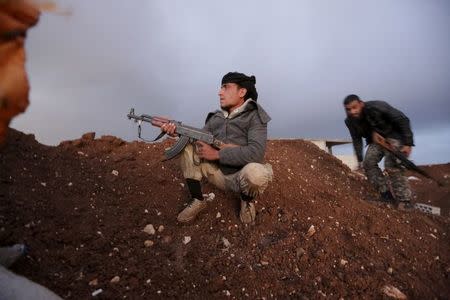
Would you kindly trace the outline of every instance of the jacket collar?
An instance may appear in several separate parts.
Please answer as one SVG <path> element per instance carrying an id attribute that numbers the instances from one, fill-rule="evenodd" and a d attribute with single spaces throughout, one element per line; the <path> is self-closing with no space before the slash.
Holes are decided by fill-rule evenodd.
<path id="1" fill-rule="evenodd" d="M 214 112 L 209 113 L 206 119 L 206 123 L 212 115 L 217 115 L 223 118 L 227 118 L 231 119 L 247 111 L 253 110 L 257 110 L 258 117 L 260 118 L 261 123 L 266 124 L 271 120 L 271 118 L 262 107 L 263 106 L 259 105 L 255 100 L 249 99 L 245 101 L 243 105 L 238 108 L 230 114 L 232 116 L 225 115 L 224 111 L 222 110 L 217 110 Z"/>
<path id="2" fill-rule="evenodd" d="M 254 101 L 251 99 L 252 98 L 248 99 L 240 106 L 234 110 L 230 113 L 225 110 L 221 109 L 222 112 L 224 117 L 230 119 L 231 119 L 237 116 L 243 112 L 246 111 L 246 107 L 250 101 Z"/>

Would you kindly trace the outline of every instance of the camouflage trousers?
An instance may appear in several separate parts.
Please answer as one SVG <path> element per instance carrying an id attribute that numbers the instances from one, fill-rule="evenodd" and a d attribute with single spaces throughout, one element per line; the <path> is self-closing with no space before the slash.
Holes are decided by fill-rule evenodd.
<path id="1" fill-rule="evenodd" d="M 411 192 L 407 178 L 404 175 L 404 168 L 398 159 L 386 150 L 385 150 L 378 144 L 373 143 L 368 145 L 368 148 L 363 163 L 365 173 L 370 181 L 380 193 L 387 192 L 389 189 L 387 179 L 389 179 L 393 196 L 397 201 L 402 202 L 411 201 Z M 384 156 L 385 160 L 385 170 L 388 176 L 384 176 L 378 164 Z M 391 144 L 398 148 L 401 147 L 400 141 L 393 139 L 387 139 Z"/>
<path id="2" fill-rule="evenodd" d="M 184 178 L 188 178 L 198 180 L 205 178 L 221 190 L 230 191 L 244 194 L 252 197 L 256 197 L 264 192 L 273 177 L 273 172 L 270 164 L 250 163 L 246 165 L 239 171 L 235 173 L 227 175 L 224 175 L 217 164 L 211 162 L 200 160 L 196 154 L 193 145 L 189 143 L 182 153 L 180 160 L 181 168 Z"/>

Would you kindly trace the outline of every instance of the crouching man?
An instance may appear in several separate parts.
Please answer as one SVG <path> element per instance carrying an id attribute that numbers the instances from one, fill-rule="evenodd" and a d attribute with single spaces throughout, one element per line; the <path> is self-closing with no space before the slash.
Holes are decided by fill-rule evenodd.
<path id="1" fill-rule="evenodd" d="M 258 95 L 255 86 L 255 77 L 235 72 L 230 72 L 223 77 L 219 92 L 220 104 L 221 109 L 208 114 L 204 129 L 212 133 L 216 139 L 223 141 L 225 145 L 218 149 L 202 142 L 198 142 L 187 146 L 181 156 L 180 162 L 182 171 L 192 198 L 191 202 L 184 210 L 180 212 L 177 218 L 179 222 L 188 222 L 194 219 L 200 212 L 206 208 L 207 204 L 202 195 L 201 179 L 205 178 L 220 189 L 239 194 L 241 202 L 240 219 L 245 225 L 255 222 L 256 212 L 254 199 L 263 193 L 274 175 L 270 164 L 263 164 L 267 138 L 267 125 L 270 120 L 269 116 L 257 102 Z M 176 125 L 168 122 L 161 127 L 162 131 L 174 136 Z"/>

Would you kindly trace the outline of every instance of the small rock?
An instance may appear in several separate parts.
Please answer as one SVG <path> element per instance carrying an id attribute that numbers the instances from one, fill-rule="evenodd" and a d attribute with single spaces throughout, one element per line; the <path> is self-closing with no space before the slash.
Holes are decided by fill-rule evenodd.
<path id="1" fill-rule="evenodd" d="M 110 282 L 113 283 L 118 283 L 120 281 L 120 277 L 118 276 L 116 276 L 112 278 Z"/>
<path id="2" fill-rule="evenodd" d="M 393 268 L 391 267 L 389 267 L 387 271 L 388 274 L 393 274 Z"/>
<path id="3" fill-rule="evenodd" d="M 112 170 L 112 172 L 111 172 L 114 176 L 118 176 L 119 174 L 120 173 L 116 170 Z"/>
<path id="4" fill-rule="evenodd" d="M 221 214 L 219 211 L 216 215 L 216 218 L 221 218 Z"/>
<path id="5" fill-rule="evenodd" d="M 224 294 L 229 297 L 230 295 L 231 297 L 231 294 L 229 290 L 224 290 Z"/>
<path id="6" fill-rule="evenodd" d="M 185 245 L 189 243 L 191 241 L 191 237 L 189 236 L 184 236 L 183 240 L 182 241 L 184 245 L 185 243 Z"/>
<path id="7" fill-rule="evenodd" d="M 215 199 L 215 195 L 214 193 L 211 193 L 207 194 L 203 194 L 204 200 L 211 202 L 212 201 Z"/>
<path id="8" fill-rule="evenodd" d="M 160 232 L 160 233 L 164 231 L 164 229 L 165 229 L 163 225 L 160 225 L 158 228 L 158 232 Z"/>
<path id="9" fill-rule="evenodd" d="M 395 287 L 391 285 L 387 285 L 383 287 L 381 291 L 386 295 L 389 297 L 396 299 L 406 300 L 407 298 L 405 294 Z"/>
<path id="10" fill-rule="evenodd" d="M 98 284 L 98 279 L 94 279 L 89 282 L 89 286 L 97 286 Z"/>
<path id="11" fill-rule="evenodd" d="M 41 182 L 40 184 L 45 187 L 46 187 L 46 183 L 45 182 Z"/>
<path id="12" fill-rule="evenodd" d="M 341 259 L 340 262 L 341 265 L 344 266 L 348 264 L 348 261 L 344 259 Z"/>
<path id="13" fill-rule="evenodd" d="M 83 280 L 84 276 L 83 272 L 81 271 L 79 274 L 78 278 L 75 280 L 79 281 L 77 280 Z"/>
<path id="14" fill-rule="evenodd" d="M 154 244 L 154 242 L 150 240 L 146 240 L 144 243 L 144 246 L 148 248 L 148 247 L 152 247 Z"/>
<path id="15" fill-rule="evenodd" d="M 224 236 L 222 239 L 222 241 L 223 243 L 226 248 L 228 248 L 232 245 L 231 244 L 228 239 L 227 240 Z"/>
<path id="16" fill-rule="evenodd" d="M 269 262 L 261 260 L 261 262 L 260 260 L 261 265 L 265 266 L 269 265 Z"/>
<path id="17" fill-rule="evenodd" d="M 306 235 L 308 238 L 315 234 L 316 232 L 314 225 L 311 225 L 309 229 L 308 230 L 307 235 Z"/>
<path id="18" fill-rule="evenodd" d="M 303 256 L 306 252 L 305 249 L 301 248 L 297 248 L 296 250 L 296 254 L 297 258 L 299 258 Z"/>
<path id="19" fill-rule="evenodd" d="M 169 244 L 172 240 L 171 236 L 164 236 L 162 239 L 162 243 L 165 244 Z"/>
<path id="20" fill-rule="evenodd" d="M 145 232 L 150 235 L 154 235 L 156 232 L 154 226 L 152 224 L 148 224 L 143 230 Z"/>
<path id="21" fill-rule="evenodd" d="M 102 289 L 98 289 L 94 291 L 91 295 L 94 297 L 98 295 L 104 291 Z"/>
<path id="22" fill-rule="evenodd" d="M 81 138 L 82 140 L 87 142 L 92 141 L 95 139 L 95 132 L 90 132 L 83 134 Z"/>

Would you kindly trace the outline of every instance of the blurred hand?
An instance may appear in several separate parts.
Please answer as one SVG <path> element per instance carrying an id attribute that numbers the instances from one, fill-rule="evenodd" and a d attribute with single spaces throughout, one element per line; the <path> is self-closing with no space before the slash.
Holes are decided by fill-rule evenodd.
<path id="1" fill-rule="evenodd" d="M 407 157 L 409 157 L 412 151 L 412 147 L 410 146 L 404 146 L 399 150 Z"/>
<path id="2" fill-rule="evenodd" d="M 216 149 L 210 145 L 200 141 L 196 141 L 196 152 L 199 157 L 203 159 L 211 161 L 218 160 L 219 160 L 219 150 Z"/>
<path id="3" fill-rule="evenodd" d="M 365 175 L 364 174 L 363 162 L 358 162 L 358 165 L 357 168 L 353 171 L 361 175 Z"/>

